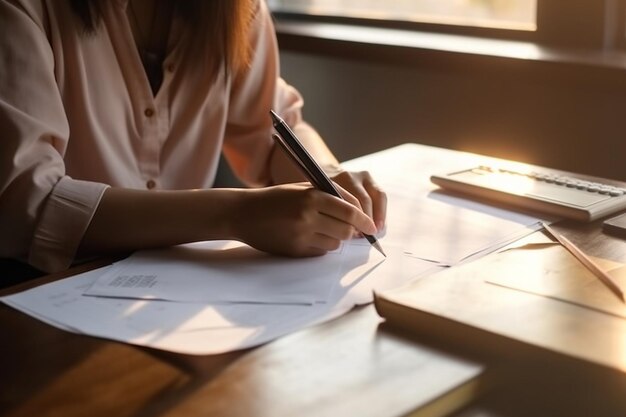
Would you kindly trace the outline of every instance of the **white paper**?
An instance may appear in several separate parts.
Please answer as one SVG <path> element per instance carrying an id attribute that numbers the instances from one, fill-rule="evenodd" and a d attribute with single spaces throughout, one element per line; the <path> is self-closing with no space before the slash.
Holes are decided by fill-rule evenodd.
<path id="1" fill-rule="evenodd" d="M 327 301 L 333 286 L 338 281 L 343 258 L 342 249 L 320 257 L 294 258 L 275 256 L 261 252 L 238 242 L 215 241 L 184 245 L 160 250 L 140 251 L 117 263 L 86 291 L 86 295 L 203 303 L 260 303 L 283 304 L 310 304 Z"/>
<path id="2" fill-rule="evenodd" d="M 540 219 L 516 213 L 508 212 L 478 203 L 435 192 L 426 193 L 422 191 L 408 189 L 402 194 L 396 191 L 388 192 L 388 219 L 384 236 L 380 240 L 383 246 L 392 245 L 404 248 L 407 253 L 419 258 L 447 265 L 454 265 L 469 257 L 486 249 L 494 250 L 515 239 L 537 230 L 540 226 Z M 413 198 L 406 194 L 414 194 Z"/>
<path id="3" fill-rule="evenodd" d="M 229 304 L 213 305 L 206 304 L 88 297 L 82 294 L 103 272 L 98 270 L 72 277 L 4 298 L 4 302 L 16 308 L 36 313 L 38 317 L 50 318 L 56 323 L 61 323 L 67 329 L 72 329 L 78 332 L 125 342 L 183 353 L 194 354 L 219 353 L 258 345 L 313 322 L 328 311 L 329 307 L 325 305 L 302 306 L 296 305 Z M 342 314 L 345 310 L 339 310 L 336 314 Z"/>
<path id="4" fill-rule="evenodd" d="M 382 290 L 396 286 L 437 267 L 431 263 L 402 255 L 402 249 L 387 247 L 388 259 L 384 259 L 363 240 L 346 246 L 345 262 L 341 266 L 341 279 L 326 304 L 298 305 L 185 303 L 151 300 L 138 300 L 83 296 L 84 291 L 112 267 L 103 268 L 37 287 L 33 289 L 2 298 L 1 301 L 34 317 L 65 330 L 186 354 L 216 354 L 256 346 L 307 326 L 331 320 L 350 310 L 354 305 L 372 302 L 372 290 Z"/>
<path id="5" fill-rule="evenodd" d="M 354 262 L 358 258 L 354 256 L 347 256 L 342 267 L 342 279 L 335 287 L 331 298 L 333 303 L 342 306 L 346 305 L 350 307 L 369 303 L 373 301 L 373 293 L 401 286 L 413 279 L 440 271 L 445 268 L 437 264 L 407 255 L 403 248 L 385 244 L 384 249 L 387 257 L 382 259 L 376 250 L 370 250 L 368 254 L 369 258 L 367 262 Z M 348 254 L 352 251 L 360 251 L 358 245 L 370 245 L 365 239 L 345 246 Z"/>
<path id="6" fill-rule="evenodd" d="M 348 169 L 370 171 L 382 189 L 386 192 L 388 199 L 386 231 L 380 240 L 383 247 L 390 245 L 404 248 L 407 254 L 443 265 L 451 266 L 495 250 L 540 228 L 540 221 L 551 221 L 549 217 L 536 217 L 512 210 L 503 209 L 446 193 L 430 181 L 431 174 L 451 172 L 486 163 L 490 158 L 461 152 L 453 153 L 443 149 L 433 148 L 424 153 L 414 146 L 403 146 L 378 153 L 375 158 L 367 157 L 357 159 L 343 165 Z"/>

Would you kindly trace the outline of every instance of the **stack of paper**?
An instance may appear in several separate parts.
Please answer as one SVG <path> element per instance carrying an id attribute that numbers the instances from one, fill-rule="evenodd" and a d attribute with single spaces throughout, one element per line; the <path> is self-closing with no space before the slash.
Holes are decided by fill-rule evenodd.
<path id="1" fill-rule="evenodd" d="M 313 304 L 317 302 L 326 303 L 339 276 L 344 257 L 341 251 L 332 252 L 321 258 L 287 258 L 273 256 L 239 243 L 222 241 L 185 245 L 169 249 L 138 252 L 122 262 L 117 263 L 98 279 L 86 293 L 88 295 L 203 303 L 255 303 L 278 304 Z M 364 250 L 359 254 L 352 250 L 347 256 L 368 256 Z"/>
<path id="2" fill-rule="evenodd" d="M 345 313 L 355 305 L 371 302 L 373 289 L 392 288 L 411 278 L 439 268 L 431 263 L 403 255 L 401 250 L 388 247 L 388 262 L 363 239 L 343 244 L 342 250 L 321 257 L 298 259 L 269 256 L 235 242 L 206 242 L 156 251 L 142 251 L 111 266 L 82 274 L 3 298 L 4 302 L 50 324 L 66 330 L 187 354 L 215 354 L 258 345 L 307 326 L 329 320 Z"/>

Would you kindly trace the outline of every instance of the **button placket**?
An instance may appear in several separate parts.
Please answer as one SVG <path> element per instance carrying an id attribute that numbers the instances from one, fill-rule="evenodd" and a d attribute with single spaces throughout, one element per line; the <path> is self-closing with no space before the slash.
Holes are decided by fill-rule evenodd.
<path id="1" fill-rule="evenodd" d="M 141 147 L 142 151 L 140 169 L 146 183 L 146 188 L 153 189 L 157 186 L 157 180 L 160 170 L 159 166 L 160 152 L 159 123 L 160 114 L 159 116 L 154 102 L 144 105 L 143 131 Z"/>

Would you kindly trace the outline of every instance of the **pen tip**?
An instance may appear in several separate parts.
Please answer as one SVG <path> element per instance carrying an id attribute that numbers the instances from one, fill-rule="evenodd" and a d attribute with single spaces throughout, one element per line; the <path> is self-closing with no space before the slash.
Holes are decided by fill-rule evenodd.
<path id="1" fill-rule="evenodd" d="M 387 257 L 386 253 L 383 250 L 379 242 L 377 240 L 373 245 L 385 258 Z"/>

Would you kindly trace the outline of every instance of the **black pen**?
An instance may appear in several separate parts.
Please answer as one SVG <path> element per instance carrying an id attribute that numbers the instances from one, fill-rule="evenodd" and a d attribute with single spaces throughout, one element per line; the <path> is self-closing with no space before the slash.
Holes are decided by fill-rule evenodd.
<path id="1" fill-rule="evenodd" d="M 283 119 L 277 115 L 274 111 L 270 110 L 270 114 L 272 118 L 273 126 L 280 135 L 271 135 L 274 139 L 301 170 L 314 187 L 318 189 L 341 199 L 343 198 L 337 189 L 329 178 L 304 147 L 296 136 Z M 364 236 L 370 243 L 375 248 L 386 257 L 386 255 L 375 236 L 364 234 Z"/>

